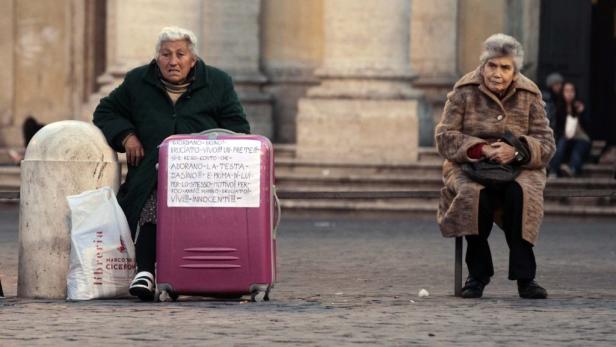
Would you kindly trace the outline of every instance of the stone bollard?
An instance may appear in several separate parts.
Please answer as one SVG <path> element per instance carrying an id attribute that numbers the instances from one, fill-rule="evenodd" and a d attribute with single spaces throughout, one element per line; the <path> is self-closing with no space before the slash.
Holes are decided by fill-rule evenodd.
<path id="1" fill-rule="evenodd" d="M 120 181 L 120 168 L 115 151 L 108 145 L 101 131 L 92 124 L 79 121 L 68 120 L 49 124 L 37 132 L 28 145 L 24 159 L 21 164 L 21 178 L 19 240 L 18 297 L 30 298 L 61 299 L 66 298 L 66 279 L 68 271 L 71 242 L 70 235 L 70 211 L 65 197 L 109 185 L 117 193 Z"/>

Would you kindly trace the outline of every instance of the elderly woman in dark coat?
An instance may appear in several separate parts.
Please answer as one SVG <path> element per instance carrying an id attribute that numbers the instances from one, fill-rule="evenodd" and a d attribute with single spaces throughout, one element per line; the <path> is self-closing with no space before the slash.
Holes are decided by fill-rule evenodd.
<path id="1" fill-rule="evenodd" d="M 534 83 L 519 72 L 523 62 L 523 51 L 519 42 L 512 37 L 502 34 L 495 34 L 485 41 L 480 66 L 460 79 L 449 94 L 441 120 L 434 131 L 438 152 L 444 157 L 443 172 L 444 187 L 441 193 L 437 219 L 444 237 L 465 236 L 468 244 L 466 258 L 469 274 L 461 295 L 466 298 L 479 298 L 494 272 L 488 240 L 494 221 L 500 224 L 505 233 L 510 252 L 509 263 L 509 280 L 517 280 L 519 295 L 524 298 L 547 298 L 547 291 L 535 282 L 536 264 L 532 246 L 536 243 L 543 214 L 543 192 L 546 181 L 546 167 L 555 149 L 553 134 L 548 124 L 540 91 Z M 496 185 L 485 186 L 474 181 L 461 170 L 461 164 L 489 159 L 494 162 L 519 166 L 522 171 L 513 181 Z M 501 139 L 506 131 L 511 132 L 526 149 L 527 157 Z"/>
<path id="2" fill-rule="evenodd" d="M 156 48 L 156 57 L 148 64 L 129 71 L 121 85 L 100 101 L 94 113 L 93 123 L 100 128 L 113 148 L 119 152 L 126 152 L 128 167 L 127 176 L 118 193 L 118 200 L 125 213 L 132 232 L 136 250 L 137 275 L 131 284 L 130 293 L 144 300 L 152 300 L 154 296 L 154 283 L 156 240 L 156 192 L 157 176 L 155 167 L 158 157 L 158 145 L 167 137 L 174 134 L 196 133 L 213 128 L 223 128 L 238 132 L 249 133 L 250 128 L 229 74 L 207 65 L 196 54 L 196 36 L 190 31 L 177 27 L 166 27 L 160 32 Z"/>

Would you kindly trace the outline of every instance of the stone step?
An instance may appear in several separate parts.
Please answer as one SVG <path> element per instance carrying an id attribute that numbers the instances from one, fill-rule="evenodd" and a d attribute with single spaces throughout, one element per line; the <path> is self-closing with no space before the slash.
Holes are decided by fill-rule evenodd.
<path id="1" fill-rule="evenodd" d="M 0 166 L 0 191 L 18 191 L 20 184 L 20 168 L 17 166 L 10 165 L 12 166 L 2 165 L 4 166 Z"/>
<path id="2" fill-rule="evenodd" d="M 276 183 L 280 190 L 295 191 L 318 190 L 337 190 L 350 191 L 372 190 L 376 191 L 413 189 L 438 191 L 442 186 L 441 172 L 442 160 L 434 148 L 419 148 L 419 162 L 405 165 L 385 165 L 366 163 L 333 163 L 313 162 L 296 158 L 296 146 L 292 144 L 274 144 L 276 160 Z M 284 199 L 282 205 L 286 211 L 297 213 L 329 212 L 338 213 L 359 213 L 427 214 L 431 215 L 435 214 L 438 198 L 407 199 L 344 199 L 340 200 L 326 199 L 308 199 L 304 200 Z M 616 217 L 614 199 L 604 198 L 555 198 L 547 197 L 546 202 L 546 214 L 562 216 L 566 215 L 598 217 L 611 215 Z M 595 189 L 616 190 L 616 180 L 611 179 L 613 173 L 611 165 L 601 165 L 587 164 L 585 178 L 549 178 L 548 189 L 574 190 L 579 189 Z M 19 167 L 12 165 L 0 166 L 0 191 L 19 191 Z M 120 154 L 119 158 L 125 175 L 127 167 L 124 154 Z"/>
<path id="3" fill-rule="evenodd" d="M 442 163 L 442 159 L 440 155 L 437 151 L 435 147 L 420 147 L 418 150 L 418 161 L 423 162 L 438 162 Z"/>
<path id="4" fill-rule="evenodd" d="M 295 144 L 274 144 L 274 151 L 276 160 L 283 159 L 289 159 L 295 157 Z M 0 147 L 0 166 L 6 166 L 17 165 L 9 155 L 10 148 Z M 124 163 L 126 162 L 124 153 L 118 153 L 118 158 L 120 162 Z M 25 152 L 25 148 L 15 148 L 14 151 L 23 155 Z"/>
<path id="5" fill-rule="evenodd" d="M 330 198 L 302 199 L 309 201 L 332 201 L 341 200 L 349 202 L 358 202 L 391 201 L 397 204 L 412 204 L 433 203 L 439 201 L 438 189 L 424 190 L 426 189 L 381 189 L 349 188 L 313 187 L 291 188 L 277 185 L 277 190 L 285 199 L 296 200 L 303 200 L 294 198 L 287 198 L 286 197 L 304 193 L 340 193 L 344 194 L 349 192 L 354 193 L 358 193 L 365 197 L 366 192 L 371 193 L 375 192 L 382 195 L 387 195 L 387 193 L 392 191 L 397 193 L 418 190 L 422 193 L 416 197 L 376 198 L 359 198 L 355 197 L 342 199 L 338 198 Z M 562 206 L 573 206 L 577 205 L 594 206 L 616 206 L 616 195 L 613 197 L 579 197 L 571 196 L 565 197 L 548 194 L 545 198 L 545 202 Z M 576 191 L 573 189 L 561 189 L 556 192 Z M 434 192 L 427 196 L 426 193 Z M 549 188 L 553 191 L 555 189 Z"/>
<path id="6" fill-rule="evenodd" d="M 433 162 L 442 163 L 442 159 L 438 153 L 435 147 L 420 147 L 418 150 L 418 162 Z M 284 157 L 295 158 L 296 156 L 296 144 L 274 144 L 276 155 L 278 159 L 278 152 L 284 152 Z"/>
<path id="7" fill-rule="evenodd" d="M 361 175 L 336 175 L 320 176 L 314 175 L 290 173 L 288 174 L 276 172 L 276 185 L 282 189 L 295 189 L 303 187 L 317 189 L 328 189 L 335 188 L 376 190 L 389 189 L 440 189 L 442 182 L 439 178 L 425 177 L 414 177 L 403 175 L 373 175 L 369 176 Z"/>
<path id="8" fill-rule="evenodd" d="M 294 158 L 296 154 L 296 145 L 294 144 L 274 144 L 274 152 L 276 161 L 283 158 Z"/>
<path id="9" fill-rule="evenodd" d="M 276 174 L 276 183 L 279 187 L 290 188 L 297 188 L 304 187 L 328 189 L 333 187 L 346 188 L 381 189 L 440 189 L 442 186 L 442 179 L 440 176 L 420 177 L 396 174 L 354 175 L 318 175 L 278 172 Z M 607 189 L 616 190 L 616 180 L 608 178 L 549 178 L 547 183 L 550 188 L 559 189 Z"/>
<path id="10" fill-rule="evenodd" d="M 332 175 L 363 175 L 386 174 L 403 174 L 413 176 L 440 176 L 442 172 L 442 160 L 430 162 L 419 162 L 410 164 L 398 165 L 388 165 L 365 163 L 323 163 L 298 159 L 289 157 L 280 157 L 276 156 L 276 171 L 278 175 L 285 173 L 297 173 L 327 176 Z M 588 164 L 584 166 L 584 173 L 583 177 L 601 177 L 608 178 L 613 176 L 613 166 L 606 164 Z"/>
<path id="11" fill-rule="evenodd" d="M 372 175 L 364 172 L 360 174 L 349 174 L 333 171 L 325 171 L 330 169 L 320 169 L 317 174 L 291 171 L 277 167 L 276 176 L 277 185 L 284 187 L 314 187 L 330 188 L 334 187 L 357 188 L 376 188 L 380 189 L 391 188 L 439 189 L 442 185 L 441 173 L 423 174 L 380 173 L 376 167 L 365 169 L 375 171 Z M 616 189 L 616 180 L 609 178 L 599 178 L 587 177 L 585 178 L 548 178 L 548 186 L 563 189 Z M 6 190 L 19 190 L 20 174 L 20 167 L 11 165 L 2 165 L 0 169 L 0 188 Z M 418 163 L 415 168 L 419 173 L 437 170 L 436 168 L 424 163 Z M 126 174 L 126 166 L 123 164 L 123 173 Z M 606 169 L 597 167 L 597 171 Z"/>
<path id="12" fill-rule="evenodd" d="M 335 213 L 358 213 L 363 215 L 375 213 L 376 214 L 382 214 L 417 215 L 435 216 L 438 204 L 436 200 L 432 201 L 410 202 L 397 202 L 389 200 L 375 201 L 323 200 L 293 200 L 288 199 L 280 201 L 284 213 L 312 214 Z M 545 207 L 545 216 L 562 217 L 608 218 L 612 219 L 616 218 L 616 206 L 560 205 L 546 202 Z"/>

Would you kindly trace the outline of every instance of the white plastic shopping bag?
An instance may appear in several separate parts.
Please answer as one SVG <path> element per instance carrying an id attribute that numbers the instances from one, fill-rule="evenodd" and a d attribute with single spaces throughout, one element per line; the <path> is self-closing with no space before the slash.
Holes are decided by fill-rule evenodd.
<path id="1" fill-rule="evenodd" d="M 126 218 L 117 201 L 113 191 L 109 186 L 67 197 L 68 203 L 71 213 L 71 242 L 70 265 L 67 281 L 67 300 L 87 300 L 101 298 L 109 298 L 127 296 L 129 284 L 135 272 L 135 252 Z"/>

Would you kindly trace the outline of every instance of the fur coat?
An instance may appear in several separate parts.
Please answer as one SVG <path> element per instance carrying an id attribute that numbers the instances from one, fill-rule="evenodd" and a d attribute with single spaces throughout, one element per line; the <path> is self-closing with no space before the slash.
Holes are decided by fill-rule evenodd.
<path id="1" fill-rule="evenodd" d="M 476 161 L 468 156 L 468 150 L 476 144 L 494 142 L 508 129 L 529 147 L 531 157 L 516 180 L 523 190 L 523 204 L 522 237 L 532 244 L 536 243 L 543 216 L 543 192 L 546 182 L 546 168 L 555 150 L 554 137 L 546 116 L 540 90 L 531 80 L 519 73 L 515 77 L 505 96 L 501 100 L 484 86 L 481 69 L 477 68 L 460 79 L 448 95 L 442 118 L 435 130 L 435 139 L 438 151 L 445 160 L 443 166 L 443 186 L 437 214 L 437 220 L 443 235 L 449 237 L 478 234 L 478 213 L 480 192 L 483 186 L 471 180 L 461 171 L 460 163 Z M 501 220 L 496 216 L 497 224 Z"/>

